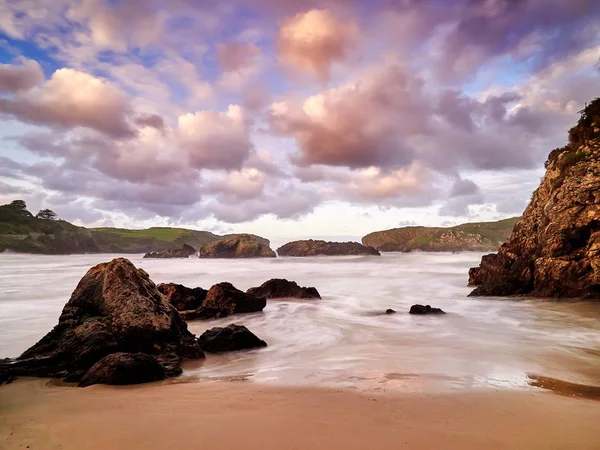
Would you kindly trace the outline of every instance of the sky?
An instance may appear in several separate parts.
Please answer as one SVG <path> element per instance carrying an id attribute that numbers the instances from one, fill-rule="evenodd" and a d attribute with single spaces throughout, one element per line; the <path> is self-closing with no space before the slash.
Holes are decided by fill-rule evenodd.
<path id="1" fill-rule="evenodd" d="M 178 226 L 223 233 L 252 232 L 278 241 L 294 237 L 359 237 L 372 231 L 410 225 L 448 226 L 465 222 L 500 219 L 521 214 L 544 172 L 543 165 L 549 151 L 566 143 L 568 131 L 586 102 L 600 95 L 600 3 L 596 0 L 231 0 L 0 0 L 0 204 L 23 198 L 32 212 L 51 207 L 60 217 L 80 225 L 129 227 Z"/>

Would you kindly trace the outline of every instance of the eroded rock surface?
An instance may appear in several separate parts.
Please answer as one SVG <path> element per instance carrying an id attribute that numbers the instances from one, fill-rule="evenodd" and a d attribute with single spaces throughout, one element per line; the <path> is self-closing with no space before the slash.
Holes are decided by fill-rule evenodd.
<path id="1" fill-rule="evenodd" d="M 275 252 L 270 248 L 270 244 L 268 240 L 254 235 L 246 234 L 235 235 L 227 236 L 222 239 L 204 245 L 199 251 L 199 258 L 239 258 L 276 257 Z"/>
<path id="2" fill-rule="evenodd" d="M 554 297 L 600 299 L 600 99 L 596 99 L 585 108 L 577 125 L 569 131 L 569 145 L 551 152 L 546 163 L 546 173 L 525 211 L 522 219 L 516 225 L 507 242 L 500 247 L 497 253 L 484 256 L 479 267 L 472 268 L 469 273 L 469 285 L 480 286 L 470 294 L 495 296 L 522 295 L 541 297 Z"/>
<path id="3" fill-rule="evenodd" d="M 242 350 L 247 349 L 264 347 L 268 345 L 244 326 L 240 326 L 235 324 L 232 324 L 226 327 L 215 327 L 204 332 L 198 339 L 198 341 L 203 350 L 209 353 L 218 353 Z"/>
<path id="4" fill-rule="evenodd" d="M 212 308 L 216 310 L 224 310 L 229 312 L 229 314 L 245 313 L 258 312 L 263 310 L 267 303 L 266 298 L 248 294 L 236 288 L 231 283 L 223 282 L 215 285 L 210 288 L 204 301 L 203 306 L 207 308 Z"/>
<path id="5" fill-rule="evenodd" d="M 205 299 L 208 291 L 199 287 L 193 288 L 189 288 L 180 284 L 172 283 L 162 283 L 157 286 L 158 289 L 178 311 L 183 311 L 190 310 L 199 308 Z"/>
<path id="6" fill-rule="evenodd" d="M 360 255 L 380 255 L 379 251 L 374 248 L 363 245 L 357 242 L 329 242 L 321 240 L 314 240 L 302 240 L 290 242 L 277 249 L 277 253 L 281 256 L 290 256 L 297 257 L 316 256 L 320 255 L 329 256 Z"/>
<path id="7" fill-rule="evenodd" d="M 158 258 L 156 259 L 165 258 L 188 258 L 193 255 L 197 254 L 197 250 L 193 247 L 184 243 L 182 246 L 175 248 L 163 251 L 146 253 L 143 258 Z"/>
<path id="8" fill-rule="evenodd" d="M 121 352 L 111 354 L 103 358 L 91 367 L 79 382 L 78 386 L 83 387 L 89 386 L 95 384 L 120 385 L 137 384 L 161 380 L 165 379 L 165 369 L 155 357 L 142 353 L 125 353 Z"/>

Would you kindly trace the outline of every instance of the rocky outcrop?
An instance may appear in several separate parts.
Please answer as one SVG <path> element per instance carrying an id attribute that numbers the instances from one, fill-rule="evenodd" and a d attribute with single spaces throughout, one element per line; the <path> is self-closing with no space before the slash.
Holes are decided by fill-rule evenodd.
<path id="1" fill-rule="evenodd" d="M 209 353 L 219 353 L 264 347 L 268 345 L 264 341 L 260 339 L 244 326 L 232 324 L 224 328 L 216 327 L 205 331 L 198 339 L 199 344 L 203 350 Z"/>
<path id="2" fill-rule="evenodd" d="M 199 253 L 199 258 L 239 258 L 276 257 L 276 255 L 270 247 L 269 241 L 260 237 L 248 234 L 241 234 L 228 236 L 216 241 L 208 243 L 200 248 Z"/>
<path id="3" fill-rule="evenodd" d="M 554 297 L 600 299 L 600 99 L 595 99 L 582 112 L 578 124 L 569 131 L 569 145 L 551 152 L 546 163 L 546 173 L 525 211 L 522 219 L 516 224 L 508 241 L 499 248 L 498 253 L 484 256 L 479 267 L 471 269 L 469 273 L 469 285 L 478 286 L 470 295 L 525 295 L 539 297 Z"/>
<path id="4" fill-rule="evenodd" d="M 411 227 L 404 227 L 371 233 L 362 238 L 362 243 L 385 252 L 408 252 L 416 250 L 441 252 L 472 251 L 488 251 L 496 249 L 507 239 L 519 218 L 512 218 L 494 222 L 467 223 L 448 228 L 415 226 Z"/>
<path id="5" fill-rule="evenodd" d="M 285 279 L 271 279 L 262 284 L 260 287 L 254 287 L 247 290 L 248 294 L 269 299 L 278 298 L 288 298 L 311 299 L 320 299 L 321 297 L 316 288 L 312 287 L 300 287 L 296 282 Z"/>
<path id="6" fill-rule="evenodd" d="M 226 282 L 222 282 L 215 285 L 210 288 L 202 307 L 211 308 L 215 310 L 224 310 L 231 314 L 258 312 L 263 310 L 267 302 L 265 298 L 248 294 L 236 288 L 230 283 Z"/>
<path id="7" fill-rule="evenodd" d="M 443 314 L 445 314 L 445 312 L 439 308 L 434 308 L 429 305 L 424 305 L 416 304 L 412 306 L 411 307 L 409 313 L 409 314 L 418 315 Z"/>
<path id="8" fill-rule="evenodd" d="M 157 286 L 157 288 L 178 311 L 184 311 L 196 309 L 200 307 L 205 299 L 208 291 L 199 287 L 193 288 L 189 288 L 180 284 L 172 283 L 162 283 Z"/>
<path id="9" fill-rule="evenodd" d="M 189 245 L 184 244 L 179 247 L 171 249 L 158 252 L 152 252 L 144 254 L 144 258 L 155 258 L 159 259 L 166 258 L 188 258 L 193 255 L 197 254 L 197 250 L 193 247 Z"/>
<path id="10" fill-rule="evenodd" d="M 116 353 L 142 353 L 154 356 L 164 368 L 166 376 L 172 376 L 181 372 L 180 363 L 183 358 L 202 358 L 204 354 L 177 311 L 158 290 L 145 271 L 138 269 L 127 259 L 120 258 L 92 267 L 81 280 L 63 310 L 57 325 L 37 343 L 14 360 L 0 362 L 0 372 L 16 375 L 64 378 L 70 381 L 80 381 L 91 367 L 107 356 Z"/>
<path id="11" fill-rule="evenodd" d="M 278 256 L 284 256 L 301 257 L 322 255 L 329 256 L 358 255 L 380 255 L 379 251 L 372 247 L 365 246 L 356 242 L 328 242 L 321 240 L 314 240 L 303 240 L 290 242 L 277 249 Z"/>
<path id="12" fill-rule="evenodd" d="M 229 316 L 231 314 L 228 309 L 224 309 L 212 308 L 202 306 L 194 310 L 180 311 L 180 314 L 183 319 L 187 321 L 192 320 L 208 320 L 222 318 Z"/>
<path id="13" fill-rule="evenodd" d="M 78 386 L 84 387 L 96 384 L 119 385 L 137 384 L 161 380 L 165 379 L 165 369 L 155 357 L 142 353 L 125 353 L 121 352 L 111 354 L 103 358 L 91 367 L 79 382 Z"/>

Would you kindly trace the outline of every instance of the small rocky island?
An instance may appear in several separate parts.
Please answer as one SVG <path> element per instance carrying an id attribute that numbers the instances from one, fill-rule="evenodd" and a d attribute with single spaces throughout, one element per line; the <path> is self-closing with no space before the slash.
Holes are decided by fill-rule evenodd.
<path id="1" fill-rule="evenodd" d="M 208 243 L 200 248 L 199 253 L 199 258 L 255 258 L 262 257 L 273 258 L 277 256 L 274 251 L 270 248 L 270 242 L 266 239 L 255 235 L 247 234 L 234 235 L 228 236 L 221 239 Z"/>
<path id="2" fill-rule="evenodd" d="M 321 296 L 315 287 L 301 287 L 294 281 L 290 281 L 286 279 L 270 279 L 258 287 L 252 287 L 247 290 L 248 294 L 268 299 L 281 298 L 316 299 L 321 299 Z"/>
<path id="3" fill-rule="evenodd" d="M 144 254 L 144 258 L 154 258 L 158 259 L 165 258 L 188 258 L 193 255 L 197 254 L 197 250 L 193 247 L 187 244 L 183 244 L 182 246 L 175 248 L 158 252 L 152 252 Z"/>
<path id="4" fill-rule="evenodd" d="M 277 249 L 278 256 L 304 257 L 321 255 L 326 256 L 364 255 L 380 255 L 379 251 L 375 248 L 363 245 L 357 242 L 329 242 L 322 240 L 309 240 L 300 240 L 287 243 Z"/>
<path id="5" fill-rule="evenodd" d="M 552 297 L 600 299 L 600 99 L 594 99 L 581 113 L 580 121 L 569 132 L 569 143 L 565 147 L 552 150 L 546 162 L 546 173 L 525 211 L 522 219 L 516 225 L 507 242 L 500 247 L 497 253 L 484 256 L 479 267 L 472 268 L 469 273 L 469 285 L 478 287 L 472 292 L 471 296 L 499 296 L 522 295 L 541 297 Z"/>

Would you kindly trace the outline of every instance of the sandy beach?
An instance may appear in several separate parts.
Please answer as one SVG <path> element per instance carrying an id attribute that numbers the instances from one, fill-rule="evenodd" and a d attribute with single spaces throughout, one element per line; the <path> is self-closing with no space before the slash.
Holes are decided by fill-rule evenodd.
<path id="1" fill-rule="evenodd" d="M 600 449 L 600 402 L 588 399 L 564 397 L 547 392 L 486 391 L 448 394 L 406 394 L 311 388 L 283 388 L 248 382 L 185 383 L 172 381 L 146 385 L 123 387 L 95 386 L 84 389 L 58 386 L 52 381 L 37 379 L 21 379 L 0 388 L 0 449 L 165 449 L 194 448 L 217 449 L 399 449 L 568 449 Z"/>

